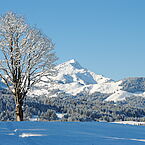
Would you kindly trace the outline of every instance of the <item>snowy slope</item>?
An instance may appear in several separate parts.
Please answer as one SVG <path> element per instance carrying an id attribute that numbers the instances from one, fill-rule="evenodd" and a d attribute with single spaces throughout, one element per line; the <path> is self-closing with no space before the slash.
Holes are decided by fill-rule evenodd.
<path id="1" fill-rule="evenodd" d="M 131 93 L 121 90 L 115 92 L 107 98 L 106 101 L 112 101 L 116 102 L 117 101 L 121 101 L 125 100 L 125 98 L 133 96 L 135 94 Z"/>
<path id="2" fill-rule="evenodd" d="M 0 122 L 0 139 L 1 145 L 140 145 L 145 144 L 145 135 L 144 137 L 145 127 L 143 126 L 139 126 L 125 125 L 112 123 L 94 122 L 84 122 L 86 123 L 80 122 Z"/>
<path id="3" fill-rule="evenodd" d="M 145 97 L 145 92 L 141 93 L 143 92 L 139 93 L 131 93 L 126 91 L 120 90 L 115 92 L 107 98 L 106 101 L 115 101 L 113 102 L 122 101 L 124 100 L 128 97 L 134 97 L 132 96 L 136 97 L 134 96 L 139 97 Z"/>
<path id="4" fill-rule="evenodd" d="M 42 82 L 36 85 L 36 89 L 35 87 L 30 93 L 31 96 L 43 96 L 41 95 L 52 97 L 57 97 L 56 92 L 64 92 L 71 95 L 75 96 L 79 93 L 84 92 L 84 91 L 90 94 L 97 92 L 108 94 L 111 96 L 105 100 L 108 101 L 119 101 L 123 100 L 127 97 L 133 96 L 136 92 L 134 93 L 129 92 L 126 90 L 133 90 L 137 91 L 135 84 L 136 85 L 140 81 L 140 85 L 143 89 L 142 82 L 145 80 L 141 81 L 142 80 L 137 81 L 132 79 L 128 81 L 128 80 L 113 81 L 112 79 L 104 77 L 105 76 L 95 74 L 95 73 L 90 71 L 85 68 L 84 68 L 75 60 L 73 59 L 59 65 L 55 67 L 58 71 L 58 72 L 57 76 L 53 77 L 54 83 L 50 85 L 47 81 L 47 78 L 43 78 L 46 82 Z M 129 87 L 132 82 L 134 83 L 134 88 Z M 138 96 L 145 96 L 143 93 L 145 92 L 141 92 Z M 51 89 L 55 92 L 54 94 L 50 93 Z M 125 90 L 122 89 L 124 88 Z"/>

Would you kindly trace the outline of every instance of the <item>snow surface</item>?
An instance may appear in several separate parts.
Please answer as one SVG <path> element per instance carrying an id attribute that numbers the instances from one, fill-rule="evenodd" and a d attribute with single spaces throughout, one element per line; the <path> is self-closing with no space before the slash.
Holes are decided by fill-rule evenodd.
<path id="1" fill-rule="evenodd" d="M 145 144 L 145 135 L 144 137 L 145 130 L 145 126 L 138 126 L 126 125 L 109 123 L 97 122 L 0 122 L 0 145 L 132 145 L 140 145 Z"/>
<path id="2" fill-rule="evenodd" d="M 57 65 L 56 68 L 58 70 L 58 74 L 54 77 L 52 77 L 52 80 L 54 80 L 54 83 L 52 84 L 48 83 L 48 78 L 44 77 L 43 76 L 43 81 L 45 81 L 46 82 L 41 82 L 38 84 L 36 84 L 36 88 L 35 88 L 31 91 L 29 95 L 32 96 L 42 96 L 53 97 L 57 97 L 57 94 L 55 93 L 53 94 L 49 92 L 52 90 L 57 90 L 60 92 L 64 92 L 66 93 L 74 96 L 78 94 L 79 93 L 84 92 L 84 91 L 90 94 L 97 92 L 108 94 L 111 95 L 105 100 L 108 101 L 121 101 L 128 97 L 135 95 L 136 96 L 140 96 L 145 97 L 145 92 L 139 93 L 141 94 L 130 93 L 126 91 L 123 91 L 123 86 L 121 86 L 122 82 L 122 80 L 118 81 L 113 81 L 112 79 L 104 77 L 105 76 L 95 74 L 95 73 L 90 71 L 85 68 L 82 67 L 76 60 L 72 59 L 64 63 Z"/>
<path id="3" fill-rule="evenodd" d="M 145 122 L 141 122 L 131 121 L 119 121 L 117 122 L 111 122 L 113 123 L 124 124 L 137 125 L 145 125 Z"/>
<path id="4" fill-rule="evenodd" d="M 126 99 L 128 97 L 136 96 L 136 97 L 140 96 L 141 97 L 145 97 L 145 93 L 144 92 L 142 93 L 132 93 L 121 90 L 117 90 L 119 91 L 116 91 L 105 100 L 106 101 L 112 101 L 117 102 L 118 101 L 122 101 Z"/>
<path id="5" fill-rule="evenodd" d="M 18 136 L 23 138 L 26 137 L 31 137 L 34 136 L 32 137 L 36 136 L 34 137 L 39 136 L 47 136 L 43 134 L 37 134 L 27 133 L 23 133 Z"/>
<path id="6" fill-rule="evenodd" d="M 59 119 L 63 118 L 66 114 L 67 113 L 56 113 L 56 114 Z"/>
<path id="7" fill-rule="evenodd" d="M 112 101 L 116 102 L 117 101 L 121 101 L 125 100 L 125 98 L 132 96 L 133 96 L 133 93 L 131 93 L 124 91 L 120 90 L 118 91 L 117 91 L 113 94 L 109 96 L 106 100 L 107 101 Z"/>

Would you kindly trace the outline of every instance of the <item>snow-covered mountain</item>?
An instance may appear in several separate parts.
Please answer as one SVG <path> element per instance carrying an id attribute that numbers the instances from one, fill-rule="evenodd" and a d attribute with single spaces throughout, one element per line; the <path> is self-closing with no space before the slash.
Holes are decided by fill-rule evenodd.
<path id="1" fill-rule="evenodd" d="M 118 101 L 123 100 L 127 97 L 134 96 L 144 96 L 145 98 L 145 92 L 144 88 L 145 84 L 145 78 L 131 78 L 123 80 L 117 81 L 115 81 L 109 78 L 103 77 L 105 76 L 95 74 L 95 73 L 90 71 L 85 68 L 84 68 L 75 60 L 73 59 L 59 65 L 55 67 L 58 71 L 58 72 L 57 76 L 53 77 L 54 83 L 52 84 L 47 83 L 47 78 L 42 78 L 46 81 L 40 83 L 36 85 L 36 88 L 31 91 L 30 95 L 40 96 L 44 95 L 45 96 L 53 97 L 57 97 L 57 93 L 62 92 L 60 93 L 65 93 L 70 95 L 77 96 L 77 94 L 84 92 L 87 92 L 88 94 L 92 94 L 96 92 L 105 93 L 105 94 L 109 94 L 109 97 L 105 100 L 108 101 Z M 53 95 L 52 91 L 53 92 L 55 93 Z"/>

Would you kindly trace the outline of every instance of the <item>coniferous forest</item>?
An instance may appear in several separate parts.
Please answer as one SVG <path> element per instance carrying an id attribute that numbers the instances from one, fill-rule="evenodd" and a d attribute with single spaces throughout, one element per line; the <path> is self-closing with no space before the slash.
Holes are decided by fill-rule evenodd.
<path id="1" fill-rule="evenodd" d="M 79 94 L 76 96 L 69 96 L 65 94 L 58 94 L 58 97 L 49 98 L 44 96 L 39 97 L 32 97 L 34 98 L 28 97 L 25 101 L 23 108 L 24 108 L 24 120 L 30 120 L 34 118 L 37 118 L 38 120 L 47 121 L 55 121 L 53 120 L 60 121 L 103 121 L 107 122 L 122 121 L 145 121 L 145 98 L 141 97 L 137 97 L 131 96 L 133 97 L 126 98 L 126 100 L 118 102 L 110 102 L 104 101 L 108 96 L 108 94 L 106 94 L 96 93 L 91 95 L 85 94 Z M 5 90 L 1 90 L 0 103 L 0 120 L 3 121 L 14 121 L 15 119 L 15 103 L 13 99 L 9 93 Z M 61 118 L 56 114 L 63 114 Z"/>

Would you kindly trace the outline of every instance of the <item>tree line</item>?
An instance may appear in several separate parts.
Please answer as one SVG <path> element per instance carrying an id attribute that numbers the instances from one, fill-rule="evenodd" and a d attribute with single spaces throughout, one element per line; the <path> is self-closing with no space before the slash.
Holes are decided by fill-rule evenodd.
<path id="1" fill-rule="evenodd" d="M 65 95 L 60 94 L 57 98 L 51 98 L 43 96 L 39 97 L 34 97 L 33 99 L 28 97 L 24 102 L 24 120 L 31 120 L 35 115 L 40 120 L 53 121 L 51 120 L 62 121 L 104 121 L 108 122 L 119 121 L 145 121 L 145 98 L 139 97 L 135 97 L 133 96 L 123 101 L 119 102 L 106 102 L 105 100 L 107 96 L 107 94 L 102 94 L 99 93 L 91 95 L 76 96 L 76 97 Z M 14 99 L 10 96 L 1 96 L 0 99 L 0 120 L 2 121 L 15 120 L 15 112 Z M 62 118 L 57 117 L 57 113 L 61 113 L 64 114 Z"/>

